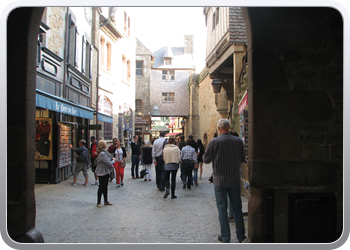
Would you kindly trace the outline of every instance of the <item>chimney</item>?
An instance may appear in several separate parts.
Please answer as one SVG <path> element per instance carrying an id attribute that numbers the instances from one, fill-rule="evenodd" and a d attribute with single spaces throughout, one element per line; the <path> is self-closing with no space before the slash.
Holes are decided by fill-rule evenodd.
<path id="1" fill-rule="evenodd" d="M 184 53 L 187 54 L 193 54 L 194 52 L 193 35 L 184 35 Z"/>

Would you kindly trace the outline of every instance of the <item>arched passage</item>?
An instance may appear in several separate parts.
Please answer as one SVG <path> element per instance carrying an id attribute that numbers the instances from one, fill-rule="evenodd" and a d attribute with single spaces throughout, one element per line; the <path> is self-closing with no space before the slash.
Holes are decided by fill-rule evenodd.
<path id="1" fill-rule="evenodd" d="M 35 219 L 36 209 L 34 189 L 35 179 L 35 145 L 35 117 L 36 65 L 37 39 L 42 15 L 45 8 L 17 8 L 9 14 L 7 22 L 7 50 L 8 54 L 7 61 L 7 132 L 9 136 L 7 142 L 7 228 L 9 236 L 14 240 L 20 242 L 43 242 L 43 238 L 41 234 L 35 227 Z"/>
<path id="2" fill-rule="evenodd" d="M 251 199 L 249 203 L 249 236 L 252 242 L 290 242 L 287 226 L 291 215 L 288 208 L 290 194 L 301 193 L 319 194 L 323 193 L 336 195 L 337 225 L 336 236 L 341 235 L 343 216 L 342 200 L 343 156 L 342 126 L 343 90 L 343 25 L 340 13 L 331 8 L 267 8 L 243 8 L 244 17 L 248 33 L 249 71 L 249 145 L 249 172 L 251 187 Z M 43 242 L 42 234 L 35 228 L 35 196 L 34 192 L 35 174 L 34 152 L 36 68 L 37 37 L 41 18 L 44 8 L 18 8 L 10 13 L 7 25 L 8 76 L 7 91 L 7 130 L 8 134 L 7 149 L 7 228 L 9 236 L 14 240 L 20 242 Z M 268 197 L 273 197 L 272 203 L 266 201 Z M 21 39 L 12 39 L 20 34 Z"/>

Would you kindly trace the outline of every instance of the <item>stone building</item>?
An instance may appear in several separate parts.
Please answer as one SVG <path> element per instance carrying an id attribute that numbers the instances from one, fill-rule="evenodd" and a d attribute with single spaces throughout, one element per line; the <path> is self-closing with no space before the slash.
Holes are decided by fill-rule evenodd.
<path id="1" fill-rule="evenodd" d="M 154 52 L 155 59 L 153 65 L 151 75 L 151 105 L 152 109 L 151 111 L 152 117 L 182 117 L 188 119 L 190 113 L 189 98 L 190 100 L 189 91 L 189 83 L 191 75 L 194 73 L 195 67 L 193 57 L 194 48 L 193 47 L 193 35 L 184 35 L 184 47 L 174 47 L 166 46 Z M 177 128 L 182 129 L 178 122 L 175 121 Z M 177 118 L 178 121 L 181 119 Z"/>
<path id="2" fill-rule="evenodd" d="M 138 135 L 141 141 L 151 140 L 151 100 L 150 102 L 151 88 L 150 82 L 151 80 L 151 71 L 155 56 L 136 38 L 136 61 L 135 92 L 135 134 Z"/>
<path id="3" fill-rule="evenodd" d="M 108 143 L 112 143 L 112 139 L 116 137 L 120 139 L 127 149 L 134 130 L 135 88 L 135 45 L 136 43 L 132 28 L 132 17 L 127 13 L 125 8 L 119 7 L 101 7 L 100 27 L 101 31 L 100 38 L 99 82 L 98 83 L 99 90 L 98 97 L 98 109 L 101 119 L 99 123 L 102 125 L 102 130 L 98 134 L 98 138 L 104 138 Z"/>
<path id="4" fill-rule="evenodd" d="M 97 133 L 99 138 L 105 139 L 108 143 L 112 143 L 112 138 L 119 138 L 128 150 L 128 145 L 134 130 L 135 88 L 135 46 L 136 42 L 131 25 L 132 19 L 123 7 L 101 7 L 99 44 L 100 44 L 99 65 L 98 98 L 98 117 L 99 122 L 102 126 L 102 130 Z"/>
<path id="5" fill-rule="evenodd" d="M 71 176 L 76 164 L 76 158 L 70 152 L 69 143 L 78 148 L 79 139 L 84 139 L 89 143 L 89 125 L 95 118 L 95 102 L 94 98 L 96 82 L 97 62 L 96 57 L 98 50 L 92 35 L 99 23 L 93 18 L 98 10 L 87 7 L 46 7 L 42 16 L 40 28 L 40 33 L 37 45 L 36 62 L 36 131 L 35 135 L 36 149 L 35 155 L 36 175 L 36 182 L 51 183 L 57 183 Z"/>
<path id="6" fill-rule="evenodd" d="M 344 21 L 341 14 L 336 8 L 324 7 L 242 7 L 243 17 L 246 26 L 248 59 L 249 163 L 249 179 L 251 187 L 251 194 L 248 206 L 248 236 L 252 242 L 275 246 L 268 243 L 299 243 L 298 246 L 320 246 L 319 242 L 328 242 L 327 247 L 338 248 L 347 240 L 344 201 L 346 196 L 343 155 L 343 107 L 344 63 L 349 55 L 344 55 Z M 7 206 L 7 234 L 3 234 L 4 241 L 14 248 L 19 248 L 19 243 L 44 242 L 42 234 L 36 227 L 36 211 L 34 187 L 35 181 L 35 127 L 37 75 L 37 47 L 41 21 L 45 8 L 39 7 L 14 8 L 8 15 L 7 24 L 7 50 L 11 56 L 7 57 L 7 72 L 2 75 L 7 83 L 7 134 L 11 136 L 11 140 L 7 140 L 7 149 L 18 148 L 6 151 L 7 175 L 7 188 L 6 192 Z"/>

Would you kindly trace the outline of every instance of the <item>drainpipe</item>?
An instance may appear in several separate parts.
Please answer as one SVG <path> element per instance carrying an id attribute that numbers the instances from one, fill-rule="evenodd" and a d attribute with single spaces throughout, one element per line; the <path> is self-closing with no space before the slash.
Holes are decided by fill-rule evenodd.
<path id="1" fill-rule="evenodd" d="M 98 50 L 97 57 L 97 71 L 96 88 L 96 124 L 98 124 L 97 116 L 98 108 L 99 89 L 99 64 L 100 66 L 99 61 L 99 52 Z M 96 130 L 96 139 L 100 137 L 100 130 Z"/>

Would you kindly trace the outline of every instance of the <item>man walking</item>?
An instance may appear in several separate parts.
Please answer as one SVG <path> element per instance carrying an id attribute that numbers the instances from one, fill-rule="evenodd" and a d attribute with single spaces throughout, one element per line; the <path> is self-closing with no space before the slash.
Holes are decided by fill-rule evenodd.
<path id="1" fill-rule="evenodd" d="M 182 148 L 181 153 L 181 159 L 182 173 L 181 177 L 183 182 L 183 189 L 186 189 L 186 185 L 189 190 L 191 190 L 192 176 L 192 172 L 195 167 L 197 167 L 197 155 L 194 148 L 191 145 L 192 141 L 189 138 L 186 142 L 186 146 Z"/>
<path id="2" fill-rule="evenodd" d="M 243 219 L 240 186 L 240 169 L 241 163 L 245 161 L 245 156 L 243 144 L 241 139 L 230 134 L 230 122 L 226 119 L 220 119 L 217 124 L 219 133 L 218 137 L 211 139 L 203 156 L 203 161 L 207 164 L 212 162 L 213 174 L 213 179 L 216 201 L 218 212 L 221 231 L 221 235 L 218 236 L 218 240 L 227 243 L 231 243 L 231 236 L 230 227 L 227 214 L 227 197 L 229 197 L 235 220 L 237 237 L 240 243 L 246 240 L 244 223 Z"/>
<path id="3" fill-rule="evenodd" d="M 156 174 L 156 184 L 160 191 L 164 191 L 165 189 L 165 174 L 164 169 L 163 150 L 166 142 L 164 136 L 165 136 L 165 132 L 160 132 L 160 138 L 154 141 L 153 146 L 152 155 L 153 153 L 153 158 L 155 166 Z"/>
<path id="4" fill-rule="evenodd" d="M 87 186 L 88 186 L 88 174 L 87 169 L 89 162 L 89 152 L 85 145 L 86 145 L 86 141 L 83 139 L 82 138 L 79 142 L 79 148 L 73 148 L 71 144 L 69 146 L 75 153 L 76 151 L 77 163 L 74 171 L 74 175 L 73 182 L 72 181 L 71 185 L 75 186 L 76 184 L 77 177 L 81 170 L 82 171 L 85 178 L 85 183 L 82 185 Z"/>

